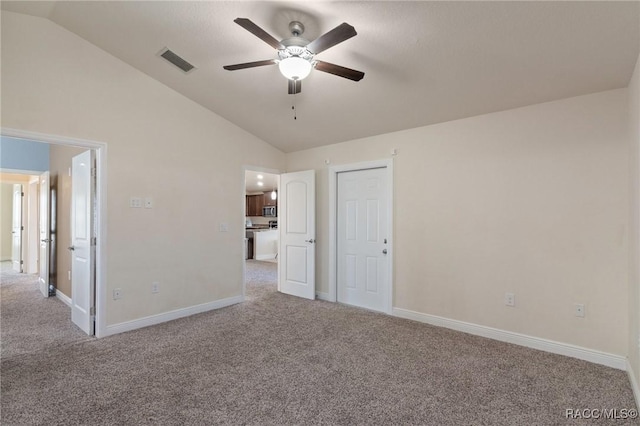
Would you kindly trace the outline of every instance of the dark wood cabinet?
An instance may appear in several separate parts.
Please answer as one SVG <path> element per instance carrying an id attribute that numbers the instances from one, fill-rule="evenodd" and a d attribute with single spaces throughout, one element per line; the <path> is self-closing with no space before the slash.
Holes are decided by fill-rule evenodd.
<path id="1" fill-rule="evenodd" d="M 264 205 L 264 195 L 247 195 L 246 198 L 246 216 L 262 216 L 262 209 Z"/>
<path id="2" fill-rule="evenodd" d="M 264 206 L 277 206 L 277 199 L 273 200 L 271 197 L 271 191 L 264 193 Z"/>

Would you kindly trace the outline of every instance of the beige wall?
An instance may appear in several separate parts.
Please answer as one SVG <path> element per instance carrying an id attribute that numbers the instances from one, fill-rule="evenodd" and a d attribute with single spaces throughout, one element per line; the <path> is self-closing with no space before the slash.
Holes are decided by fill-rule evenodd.
<path id="1" fill-rule="evenodd" d="M 248 165 L 279 170 L 284 168 L 284 154 L 252 135 L 53 23 L 44 19 L 2 11 L 2 125 L 6 127 L 98 141 L 107 143 L 107 295 L 111 296 L 114 288 L 121 288 L 123 297 L 116 301 L 107 296 L 106 320 L 110 325 L 230 297 L 242 295 L 244 177 L 243 166 Z M 128 207 L 130 196 L 153 197 L 154 209 L 132 209 Z M 152 281 L 160 281 L 160 293 L 151 294 Z M 229 224 L 229 232 L 218 232 L 220 222 Z"/>
<path id="2" fill-rule="evenodd" d="M 71 177 L 69 173 L 71 166 L 73 157 L 85 151 L 85 149 L 68 146 L 56 145 L 50 145 L 50 176 L 52 185 L 56 190 L 56 288 L 67 296 L 71 298 L 71 282 L 69 278 L 69 271 L 71 271 L 71 256 L 70 252 L 67 248 L 71 246 L 70 223 L 71 219 L 70 215 L 71 203 Z"/>
<path id="3" fill-rule="evenodd" d="M 640 55 L 639 57 L 629 87 L 629 120 L 630 142 L 630 195 L 631 213 L 630 217 L 629 286 L 629 360 L 634 371 L 636 380 L 640 383 L 640 271 Z"/>
<path id="4" fill-rule="evenodd" d="M 328 292 L 328 167 L 324 163 L 327 158 L 334 165 L 388 158 L 392 148 L 399 152 L 394 161 L 394 307 L 521 333 L 621 355 L 627 355 L 628 304 L 627 279 L 628 193 L 627 155 L 627 90 L 620 89 L 347 142 L 330 146 L 287 154 L 287 171 L 317 169 L 317 283 L 321 292 Z M 515 292 L 516 308 L 504 306 L 504 292 Z M 586 304 L 586 318 L 574 317 L 574 303 Z"/>
<path id="5" fill-rule="evenodd" d="M 11 260 L 12 242 L 12 227 L 13 205 L 13 184 L 2 182 L 0 185 L 0 260 L 2 261 Z"/>

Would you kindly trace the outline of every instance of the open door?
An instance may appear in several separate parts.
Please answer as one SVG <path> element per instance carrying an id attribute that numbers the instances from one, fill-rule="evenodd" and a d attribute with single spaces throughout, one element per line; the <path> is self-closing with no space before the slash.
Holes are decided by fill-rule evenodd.
<path id="1" fill-rule="evenodd" d="M 12 269 L 17 272 L 22 273 L 23 271 L 22 267 L 23 263 L 22 256 L 22 242 L 23 226 L 22 222 L 23 192 L 21 184 L 13 184 L 13 197 L 12 230 Z"/>
<path id="2" fill-rule="evenodd" d="M 315 299 L 315 170 L 283 174 L 280 176 L 279 213 L 278 226 L 280 230 L 279 269 L 279 291 L 287 294 L 310 299 Z"/>
<path id="3" fill-rule="evenodd" d="M 50 247 L 49 228 L 49 193 L 50 185 L 49 172 L 44 172 L 39 179 L 39 232 L 40 244 L 39 267 L 39 289 L 44 297 L 49 297 L 49 253 Z"/>
<path id="4" fill-rule="evenodd" d="M 71 240 L 72 246 L 68 248 L 72 251 L 72 273 L 71 277 L 72 321 L 88 335 L 94 335 L 94 319 L 95 281 L 94 276 L 95 254 L 95 241 L 93 237 L 93 228 L 94 194 L 95 188 L 92 171 L 94 162 L 94 153 L 91 149 L 72 158 L 71 226 Z"/>

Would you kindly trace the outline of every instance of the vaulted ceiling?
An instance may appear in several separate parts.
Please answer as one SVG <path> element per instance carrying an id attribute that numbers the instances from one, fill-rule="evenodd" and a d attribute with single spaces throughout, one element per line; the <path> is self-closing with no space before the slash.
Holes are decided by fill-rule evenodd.
<path id="1" fill-rule="evenodd" d="M 638 56 L 640 33 L 640 2 L 482 2 L 350 1 L 346 2 L 94 1 L 23 2 L 3 1 L 1 9 L 40 16 L 58 24 L 287 153 L 293 151 L 569 97 L 627 86 Z M 233 22 L 236 17 L 248 18 L 279 40 L 289 36 L 288 23 L 299 20 L 307 28 L 303 36 L 311 41 L 345 21 L 355 27 L 358 35 L 319 54 L 318 59 L 365 72 L 364 80 L 355 82 L 315 70 L 303 82 L 301 94 L 287 95 L 287 82 L 275 65 L 227 72 L 222 65 L 276 58 L 276 50 Z M 157 55 L 166 46 L 198 68 L 186 74 Z M 296 106 L 296 120 L 291 106 Z"/>

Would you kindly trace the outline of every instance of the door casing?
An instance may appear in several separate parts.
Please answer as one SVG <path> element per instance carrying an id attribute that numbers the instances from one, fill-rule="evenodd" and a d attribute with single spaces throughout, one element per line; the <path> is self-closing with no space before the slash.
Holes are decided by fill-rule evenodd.
<path id="1" fill-rule="evenodd" d="M 387 305 L 384 309 L 384 313 L 391 315 L 393 307 L 393 276 L 394 254 L 393 221 L 393 158 L 390 159 L 378 160 L 333 166 L 329 168 L 329 294 L 318 293 L 318 298 L 333 302 L 337 302 L 337 240 L 336 236 L 337 228 L 337 200 L 338 182 L 337 175 L 341 172 L 364 170 L 376 168 L 385 168 L 387 173 L 387 198 L 388 202 L 387 209 L 388 249 L 387 290 Z"/>
<path id="2" fill-rule="evenodd" d="M 23 236 L 24 232 L 24 219 L 23 215 L 24 207 L 24 184 L 13 184 L 12 195 L 12 232 L 11 236 L 12 242 L 11 254 L 12 268 L 14 272 L 23 273 L 24 246 Z"/>
<path id="3" fill-rule="evenodd" d="M 96 192 L 95 197 L 96 201 L 95 220 L 96 237 L 95 256 L 95 291 L 96 297 L 95 322 L 95 336 L 99 338 L 108 335 L 106 317 L 106 304 L 107 298 L 106 279 L 107 215 L 107 144 L 102 142 L 80 139 L 10 128 L 2 127 L 0 132 L 2 136 L 41 142 L 56 145 L 65 145 L 95 150 L 97 168 L 96 177 Z"/>

